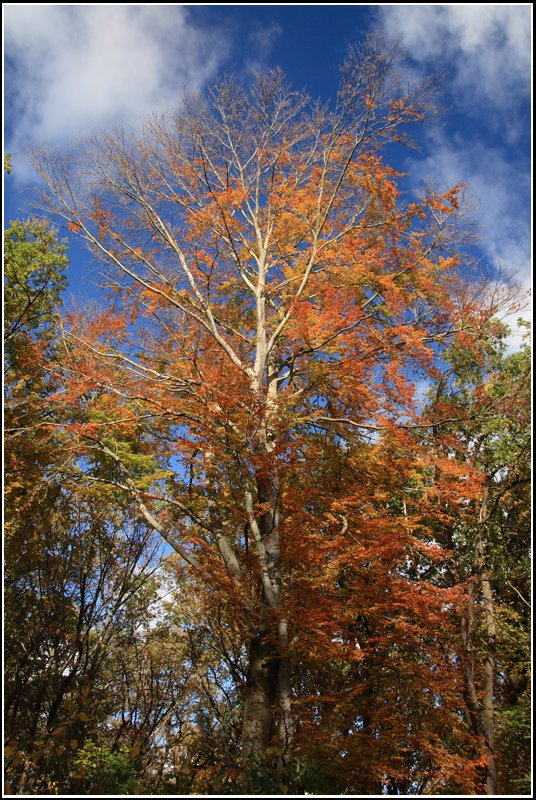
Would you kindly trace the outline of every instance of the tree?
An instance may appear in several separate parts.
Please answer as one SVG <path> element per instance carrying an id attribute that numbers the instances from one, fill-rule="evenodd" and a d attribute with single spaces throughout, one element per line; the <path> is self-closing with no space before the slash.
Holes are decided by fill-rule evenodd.
<path id="1" fill-rule="evenodd" d="M 55 321 L 60 292 L 66 284 L 64 273 L 68 262 L 65 252 L 66 244 L 57 242 L 57 233 L 45 222 L 30 219 L 24 222 L 14 220 L 4 234 L 4 285 L 5 421 L 7 434 L 5 448 L 6 504 L 8 511 L 17 512 L 7 516 L 14 525 L 20 525 L 22 516 L 38 513 L 37 505 L 43 502 L 43 496 L 37 501 L 42 470 L 55 459 L 52 455 L 58 445 L 42 426 L 47 398 L 54 392 L 54 384 L 45 366 L 53 346 Z"/>
<path id="2" fill-rule="evenodd" d="M 431 391 L 432 404 L 437 417 L 451 421 L 434 428 L 435 445 L 447 450 L 454 459 L 468 463 L 481 480 L 481 488 L 453 528 L 445 531 L 447 545 L 455 554 L 451 568 L 453 582 L 467 581 L 466 596 L 461 615 L 461 640 L 460 657 L 463 667 L 468 721 L 486 756 L 486 791 L 491 794 L 529 789 L 527 776 L 529 764 L 527 703 L 528 699 L 529 661 L 530 526 L 528 522 L 530 505 L 530 353 L 526 337 L 519 352 L 506 355 L 504 339 L 507 329 L 495 320 L 482 332 L 485 344 L 478 357 L 455 345 L 445 357 L 451 368 Z M 509 742 L 504 734 L 511 724 L 516 733 Z"/>
<path id="3" fill-rule="evenodd" d="M 55 231 L 45 221 L 13 221 L 4 233 L 4 325 L 5 447 L 4 451 L 5 499 L 5 580 L 6 730 L 9 781 L 13 783 L 12 763 L 17 760 L 20 775 L 25 773 L 25 753 L 33 747 L 42 700 L 31 677 L 44 665 L 38 655 L 44 636 L 39 623 L 40 610 L 33 607 L 31 572 L 43 563 L 46 548 L 42 548 L 57 520 L 52 521 L 60 487 L 48 483 L 43 477 L 55 461 L 59 441 L 43 425 L 47 397 L 55 390 L 45 366 L 52 344 L 55 312 L 61 290 L 65 284 L 64 272 L 67 262 L 64 243 L 58 243 Z M 21 729 L 26 731 L 19 745 L 18 738 Z"/>
<path id="4" fill-rule="evenodd" d="M 147 583 L 155 553 L 151 529 L 130 518 L 116 502 L 111 507 L 104 492 L 89 491 L 64 475 L 70 421 L 54 398 L 59 386 L 53 370 L 57 361 L 60 294 L 65 285 L 66 248 L 46 221 L 12 221 L 4 235 L 5 265 L 5 512 L 5 693 L 4 697 L 7 771 L 12 790 L 48 790 L 66 781 L 72 758 L 88 733 L 89 711 L 94 705 L 95 693 L 111 642 L 123 625 L 125 603 Z"/>
<path id="5" fill-rule="evenodd" d="M 10 517 L 13 524 L 19 524 L 24 511 L 35 511 L 35 492 L 41 471 L 54 460 L 52 454 L 58 444 L 51 442 L 50 432 L 42 428 L 46 398 L 55 390 L 45 366 L 54 336 L 55 315 L 60 293 L 65 284 L 64 273 L 68 260 L 65 254 L 65 243 L 58 243 L 56 234 L 47 223 L 30 220 L 25 222 L 13 221 L 4 233 L 4 302 L 5 398 L 6 448 L 5 454 L 6 496 L 8 510 L 17 510 L 17 516 Z"/>
<path id="6" fill-rule="evenodd" d="M 186 564 L 199 589 L 223 612 L 221 623 L 246 664 L 245 676 L 233 675 L 242 708 L 241 737 L 235 785 L 256 792 L 300 782 L 326 754 L 339 768 L 342 782 L 358 791 L 394 790 L 402 785 L 455 791 L 475 788 L 478 763 L 463 757 L 464 722 L 459 710 L 458 673 L 449 656 L 451 624 L 438 633 L 458 597 L 455 590 L 423 580 L 427 568 L 446 557 L 430 530 L 448 499 L 459 506 L 475 488 L 464 467 L 439 452 L 424 452 L 415 433 L 431 423 L 416 411 L 415 378 L 437 375 L 445 347 L 452 341 L 478 352 L 481 327 L 497 310 L 493 301 L 484 306 L 465 286 L 453 247 L 461 212 L 462 186 L 406 203 L 398 184 L 402 176 L 382 162 L 381 147 L 407 139 L 407 124 L 422 120 L 431 110 L 432 83 L 404 93 L 396 74 L 397 53 L 373 37 L 348 55 L 336 101 L 327 108 L 288 88 L 280 71 L 258 76 L 248 93 L 231 80 L 221 81 L 207 97 L 189 98 L 171 120 L 152 118 L 140 135 L 119 129 L 84 141 L 72 159 L 40 153 L 36 164 L 47 185 L 45 207 L 63 219 L 105 267 L 111 305 L 104 311 L 68 315 L 57 372 L 61 385 L 56 398 L 69 411 L 73 462 L 86 483 L 111 485 Z M 330 684 L 333 692 L 323 697 L 318 687 Z"/>

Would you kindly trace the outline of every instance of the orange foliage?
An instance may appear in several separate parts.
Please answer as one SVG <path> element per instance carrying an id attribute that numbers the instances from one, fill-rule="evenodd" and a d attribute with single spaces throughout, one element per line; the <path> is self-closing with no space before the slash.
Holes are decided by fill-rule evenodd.
<path id="1" fill-rule="evenodd" d="M 388 785 L 471 792 L 476 786 L 479 753 L 470 746 L 464 719 L 459 665 L 452 656 L 459 591 L 442 585 L 441 575 L 450 555 L 436 541 L 437 526 L 451 523 L 480 488 L 467 463 L 426 451 L 421 434 L 434 425 L 419 409 L 415 383 L 441 374 L 441 351 L 451 339 L 478 349 L 478 330 L 490 311 L 464 299 L 463 282 L 444 230 L 456 221 L 461 187 L 404 206 L 398 184 L 400 174 L 384 164 L 376 141 L 329 129 L 330 118 L 311 136 L 311 120 L 289 117 L 283 134 L 250 117 L 239 125 L 224 104 L 202 126 L 195 115 L 185 122 L 175 149 L 167 131 L 158 131 L 159 167 L 139 171 L 136 196 L 127 167 L 106 188 L 117 195 L 119 212 L 103 208 L 98 197 L 89 216 L 95 250 L 114 269 L 113 290 L 125 308 L 71 321 L 70 349 L 63 358 L 64 386 L 56 396 L 81 420 L 67 430 L 88 458 L 103 441 L 123 458 L 122 488 L 131 462 L 138 488 L 132 502 L 145 502 L 181 543 L 198 582 L 241 618 L 242 635 L 261 634 L 272 648 L 273 664 L 291 663 L 294 714 L 292 752 L 315 765 L 334 757 L 346 775 L 348 792 L 373 793 Z M 423 115 L 415 101 L 395 99 L 384 109 L 386 130 L 393 139 L 398 124 Z M 290 645 L 276 638 L 283 620 L 288 625 Z M 107 248 L 109 239 L 122 241 L 123 255 Z M 379 101 L 367 95 L 363 105 L 375 114 Z M 153 478 L 144 457 L 155 461 Z M 172 476 L 163 480 L 156 463 Z M 250 670 L 244 693 L 254 679 Z M 276 708 L 277 686 L 270 702 Z"/>

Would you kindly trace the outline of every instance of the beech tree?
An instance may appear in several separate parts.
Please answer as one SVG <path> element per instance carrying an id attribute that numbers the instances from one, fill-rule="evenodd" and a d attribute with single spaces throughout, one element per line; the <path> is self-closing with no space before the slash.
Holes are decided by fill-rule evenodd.
<path id="1" fill-rule="evenodd" d="M 104 269 L 108 307 L 64 315 L 62 348 L 53 370 L 59 387 L 53 399 L 65 410 L 73 476 L 88 486 L 109 487 L 182 559 L 186 582 L 219 612 L 230 672 L 241 703 L 241 740 L 221 786 L 255 792 L 307 787 L 338 774 L 345 792 L 477 791 L 486 755 L 466 748 L 470 732 L 463 714 L 463 673 L 453 656 L 460 588 L 427 578 L 449 555 L 436 538 L 438 520 L 447 525 L 481 486 L 470 467 L 438 449 L 422 448 L 420 434 L 439 420 L 419 412 L 416 381 L 440 376 L 443 352 L 451 343 L 478 354 L 483 326 L 498 310 L 494 298 L 484 305 L 455 252 L 461 236 L 462 186 L 409 201 L 400 189 L 401 176 L 381 159 L 384 145 L 408 142 L 408 126 L 432 114 L 432 81 L 406 92 L 396 75 L 397 53 L 374 37 L 348 54 L 337 99 L 326 107 L 289 88 L 279 70 L 257 76 L 249 91 L 228 78 L 205 95 L 186 99 L 174 117 L 150 119 L 140 133 L 118 129 L 81 141 L 70 155 L 39 154 L 35 163 L 46 183 L 45 206 L 85 243 Z"/>

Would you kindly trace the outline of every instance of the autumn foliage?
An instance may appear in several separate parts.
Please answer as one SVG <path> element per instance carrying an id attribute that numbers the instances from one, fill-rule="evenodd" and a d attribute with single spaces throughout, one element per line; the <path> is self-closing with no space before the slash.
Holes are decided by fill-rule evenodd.
<path id="1" fill-rule="evenodd" d="M 200 665 L 190 696 L 214 718 L 211 745 L 201 723 L 168 724 L 164 775 L 178 769 L 177 753 L 202 765 L 180 791 L 204 792 L 423 793 L 481 793 L 494 758 L 486 728 L 470 721 L 482 711 L 470 703 L 460 628 L 476 577 L 457 561 L 455 531 L 481 501 L 488 478 L 471 452 L 472 438 L 461 439 L 455 420 L 475 418 L 478 412 L 443 393 L 423 407 L 419 384 L 450 386 L 448 354 L 460 350 L 482 365 L 499 299 L 483 295 L 456 250 L 463 204 L 463 186 L 407 201 L 403 176 L 384 163 L 382 146 L 407 140 L 407 127 L 431 113 L 431 85 L 425 84 L 406 95 L 395 79 L 394 54 L 371 41 L 348 57 L 336 103 L 324 109 L 288 88 L 279 72 L 259 76 L 249 92 L 225 80 L 205 98 L 190 99 L 172 119 L 150 119 L 141 135 L 119 130 L 84 141 L 72 163 L 41 153 L 37 165 L 47 184 L 46 206 L 85 242 L 104 270 L 107 307 L 64 314 L 58 347 L 48 360 L 54 380 L 42 402 L 44 425 L 62 453 L 61 481 L 101 520 L 94 500 L 165 540 L 175 595 L 166 613 L 195 618 L 183 664 L 174 649 L 137 651 L 141 672 L 166 652 L 176 681 L 198 653 Z M 202 674 L 215 677 L 209 702 Z M 79 732 L 74 750 L 92 736 Z M 474 693 L 481 695 L 480 678 L 473 673 Z M 202 630 L 205 646 L 192 644 Z"/>

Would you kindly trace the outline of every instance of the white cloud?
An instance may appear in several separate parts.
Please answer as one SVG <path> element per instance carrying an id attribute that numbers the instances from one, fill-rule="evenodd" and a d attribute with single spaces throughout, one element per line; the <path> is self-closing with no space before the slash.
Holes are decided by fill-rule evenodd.
<path id="1" fill-rule="evenodd" d="M 529 270 L 530 258 L 530 209 L 526 204 L 526 197 L 530 195 L 530 176 L 522 167 L 517 167 L 507 159 L 504 152 L 484 144 L 481 140 L 469 141 L 447 140 L 443 132 L 435 129 L 429 137 L 427 148 L 428 157 L 411 159 L 411 173 L 415 180 L 425 183 L 433 177 L 434 187 L 442 191 L 448 189 L 461 180 L 468 184 L 471 199 L 475 201 L 476 207 L 475 215 L 481 238 L 480 247 L 492 263 L 502 262 L 509 271 L 525 273 Z"/>
<path id="2" fill-rule="evenodd" d="M 282 34 L 282 28 L 277 24 L 273 23 L 265 28 L 256 23 L 249 32 L 246 41 L 246 45 L 248 54 L 245 64 L 246 71 L 252 73 L 263 70 L 270 55 L 273 47 L 276 41 Z"/>
<path id="3" fill-rule="evenodd" d="M 135 124 L 149 112 L 177 107 L 184 88 L 196 91 L 214 75 L 229 48 L 229 43 L 215 33 L 198 29 L 190 22 L 187 9 L 178 5 L 162 6 L 66 6 L 8 5 L 5 9 L 5 51 L 7 60 L 6 97 L 9 137 L 7 148 L 14 153 L 22 147 L 39 143 L 60 144 L 77 135 L 91 133 L 94 129 L 120 123 Z M 20 164 L 17 159 L 17 171 L 20 175 Z"/>
<path id="4" fill-rule="evenodd" d="M 477 228 L 479 248 L 492 270 L 511 275 L 525 294 L 529 291 L 531 284 L 531 215 L 527 199 L 530 195 L 530 176 L 522 167 L 517 167 L 507 160 L 504 151 L 492 148 L 479 141 L 448 141 L 444 133 L 436 129 L 429 135 L 426 158 L 408 158 L 408 169 L 413 179 L 421 188 L 430 182 L 437 191 L 447 190 L 461 179 L 468 185 L 468 206 L 474 205 L 474 218 Z M 532 317 L 529 307 L 522 312 L 506 315 L 503 320 L 512 327 L 514 338 L 520 333 L 516 323 L 519 315 L 528 320 Z"/>
<path id="5" fill-rule="evenodd" d="M 434 189 L 448 189 L 461 180 L 468 184 L 470 197 L 476 202 L 475 218 L 479 235 L 478 246 L 489 266 L 513 274 L 526 292 L 531 285 L 531 257 L 530 170 L 527 142 L 530 122 L 527 115 L 531 85 L 531 10 L 529 6 L 511 5 L 453 5 L 384 6 L 378 10 L 379 21 L 388 37 L 398 39 L 410 57 L 412 70 L 426 74 L 446 71 L 446 77 L 442 88 L 453 102 L 457 118 L 448 117 L 446 130 L 433 129 L 425 143 L 426 159 L 410 159 L 407 170 L 421 184 L 433 181 Z M 512 314 L 505 320 L 516 329 L 516 315 Z"/>
<path id="6" fill-rule="evenodd" d="M 476 110 L 475 105 L 484 112 L 486 105 L 494 111 L 505 106 L 512 107 L 520 96 L 528 96 L 530 92 L 531 60 L 531 10 L 529 6 L 471 5 L 394 6 L 383 6 L 379 10 L 381 24 L 388 36 L 399 39 L 413 60 L 440 69 L 447 67 L 459 100 Z"/>

